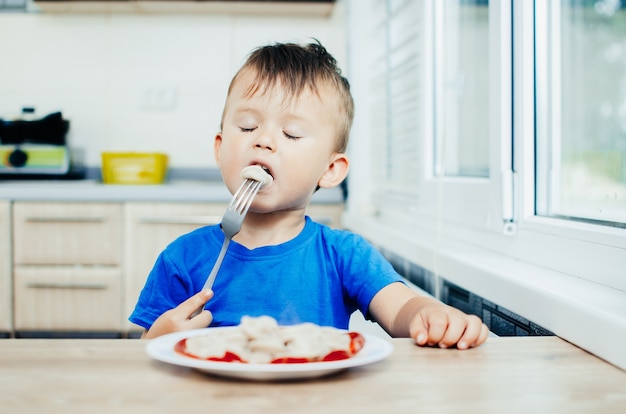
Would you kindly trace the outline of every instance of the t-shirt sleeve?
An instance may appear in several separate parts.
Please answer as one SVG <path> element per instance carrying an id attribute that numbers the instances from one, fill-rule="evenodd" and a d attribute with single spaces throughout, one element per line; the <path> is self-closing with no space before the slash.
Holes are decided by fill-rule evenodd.
<path id="1" fill-rule="evenodd" d="M 153 268 L 148 277 L 145 285 L 141 292 L 134 310 L 130 316 L 129 321 L 146 329 L 149 329 L 157 318 L 165 312 L 177 306 L 195 293 L 192 288 L 189 278 L 171 259 L 166 248 L 158 257 Z"/>
<path id="2" fill-rule="evenodd" d="M 398 274 L 390 263 L 385 259 L 383 255 L 361 236 L 354 234 L 347 234 L 340 244 L 342 260 L 341 262 L 344 286 L 350 299 L 354 301 L 361 312 L 369 319 L 369 305 L 374 296 L 383 288 L 392 283 L 399 282 L 404 283 L 402 276 Z"/>

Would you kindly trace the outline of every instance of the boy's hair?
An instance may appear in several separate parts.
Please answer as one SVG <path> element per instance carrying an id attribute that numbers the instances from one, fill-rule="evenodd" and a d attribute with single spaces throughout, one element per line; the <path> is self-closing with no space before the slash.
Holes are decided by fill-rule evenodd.
<path id="1" fill-rule="evenodd" d="M 267 90 L 275 86 L 278 81 L 286 90 L 287 94 L 286 99 L 297 97 L 304 89 L 308 88 L 319 96 L 318 84 L 326 84 L 334 88 L 339 96 L 339 101 L 343 114 L 343 122 L 339 126 L 337 141 L 335 151 L 342 153 L 346 151 L 352 122 L 354 115 L 354 105 L 348 80 L 342 76 L 335 59 L 318 41 L 305 45 L 290 43 L 276 43 L 272 45 L 263 46 L 253 50 L 246 61 L 234 77 L 228 89 L 229 94 L 240 73 L 247 69 L 253 69 L 256 73 L 256 77 L 250 88 L 246 91 L 246 95 L 251 96 L 263 88 Z"/>

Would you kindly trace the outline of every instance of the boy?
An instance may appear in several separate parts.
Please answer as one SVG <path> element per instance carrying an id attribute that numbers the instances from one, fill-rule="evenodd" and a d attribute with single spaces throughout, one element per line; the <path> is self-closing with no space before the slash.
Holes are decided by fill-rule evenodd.
<path id="1" fill-rule="evenodd" d="M 274 179 L 257 194 L 240 231 L 233 239 L 211 292 L 201 290 L 222 245 L 223 234 L 219 226 L 207 226 L 180 237 L 162 252 L 149 276 L 130 321 L 146 328 L 142 338 L 152 338 L 171 332 L 213 326 L 237 325 L 242 316 L 272 315 L 281 324 L 308 322 L 346 329 L 352 312 L 357 309 L 380 324 L 393 337 L 412 337 L 417 344 L 464 349 L 480 345 L 488 337 L 488 329 L 479 319 L 427 297 L 421 297 L 403 283 L 401 278 L 376 250 L 361 237 L 346 231 L 332 229 L 314 222 L 305 216 L 305 210 L 316 189 L 337 186 L 346 178 L 350 162 L 345 153 L 354 110 L 348 81 L 341 75 L 334 59 L 319 42 L 306 45 L 277 44 L 256 49 L 232 80 L 222 116 L 221 129 L 214 141 L 215 158 L 225 183 L 232 194 L 240 185 L 242 169 L 251 165 L 261 165 Z M 208 309 L 193 317 L 194 310 L 205 303 Z"/>

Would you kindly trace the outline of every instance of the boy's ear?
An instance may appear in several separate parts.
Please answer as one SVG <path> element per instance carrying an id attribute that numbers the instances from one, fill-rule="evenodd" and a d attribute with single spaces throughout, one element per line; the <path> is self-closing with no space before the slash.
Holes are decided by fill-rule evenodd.
<path id="1" fill-rule="evenodd" d="M 349 159 L 344 153 L 336 153 L 333 157 L 332 161 L 318 182 L 318 186 L 322 188 L 331 188 L 340 184 L 347 176 L 349 168 Z"/>
<path id="2" fill-rule="evenodd" d="M 219 150 L 221 146 L 222 140 L 221 132 L 218 132 L 215 137 L 214 140 L 214 158 L 216 163 L 219 168 L 220 165 L 220 157 Z"/>

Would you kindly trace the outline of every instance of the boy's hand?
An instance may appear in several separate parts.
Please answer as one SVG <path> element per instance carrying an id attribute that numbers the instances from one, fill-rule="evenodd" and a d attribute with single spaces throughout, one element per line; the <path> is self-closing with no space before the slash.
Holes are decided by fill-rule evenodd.
<path id="1" fill-rule="evenodd" d="M 176 307 L 165 312 L 156 320 L 150 328 L 142 334 L 142 339 L 151 339 L 166 334 L 179 331 L 208 327 L 212 320 L 212 315 L 210 311 L 204 310 L 196 316 L 190 319 L 190 317 L 196 309 L 205 304 L 211 299 L 214 293 L 210 290 L 203 290 L 186 300 Z"/>
<path id="2" fill-rule="evenodd" d="M 415 339 L 418 345 L 438 346 L 442 348 L 446 348 L 454 346 L 462 350 L 477 346 L 485 342 L 489 333 L 487 326 L 475 315 L 466 314 L 455 308 L 434 301 L 419 307 L 412 317 L 409 327 L 410 336 Z"/>
<path id="3" fill-rule="evenodd" d="M 403 283 L 392 283 L 379 291 L 371 301 L 369 310 L 374 319 L 393 337 L 412 337 L 419 346 L 438 346 L 444 348 L 455 346 L 459 349 L 466 349 L 477 346 L 485 342 L 489 334 L 489 330 L 477 316 L 467 314 L 455 308 L 445 304 L 431 297 L 418 295 Z"/>

